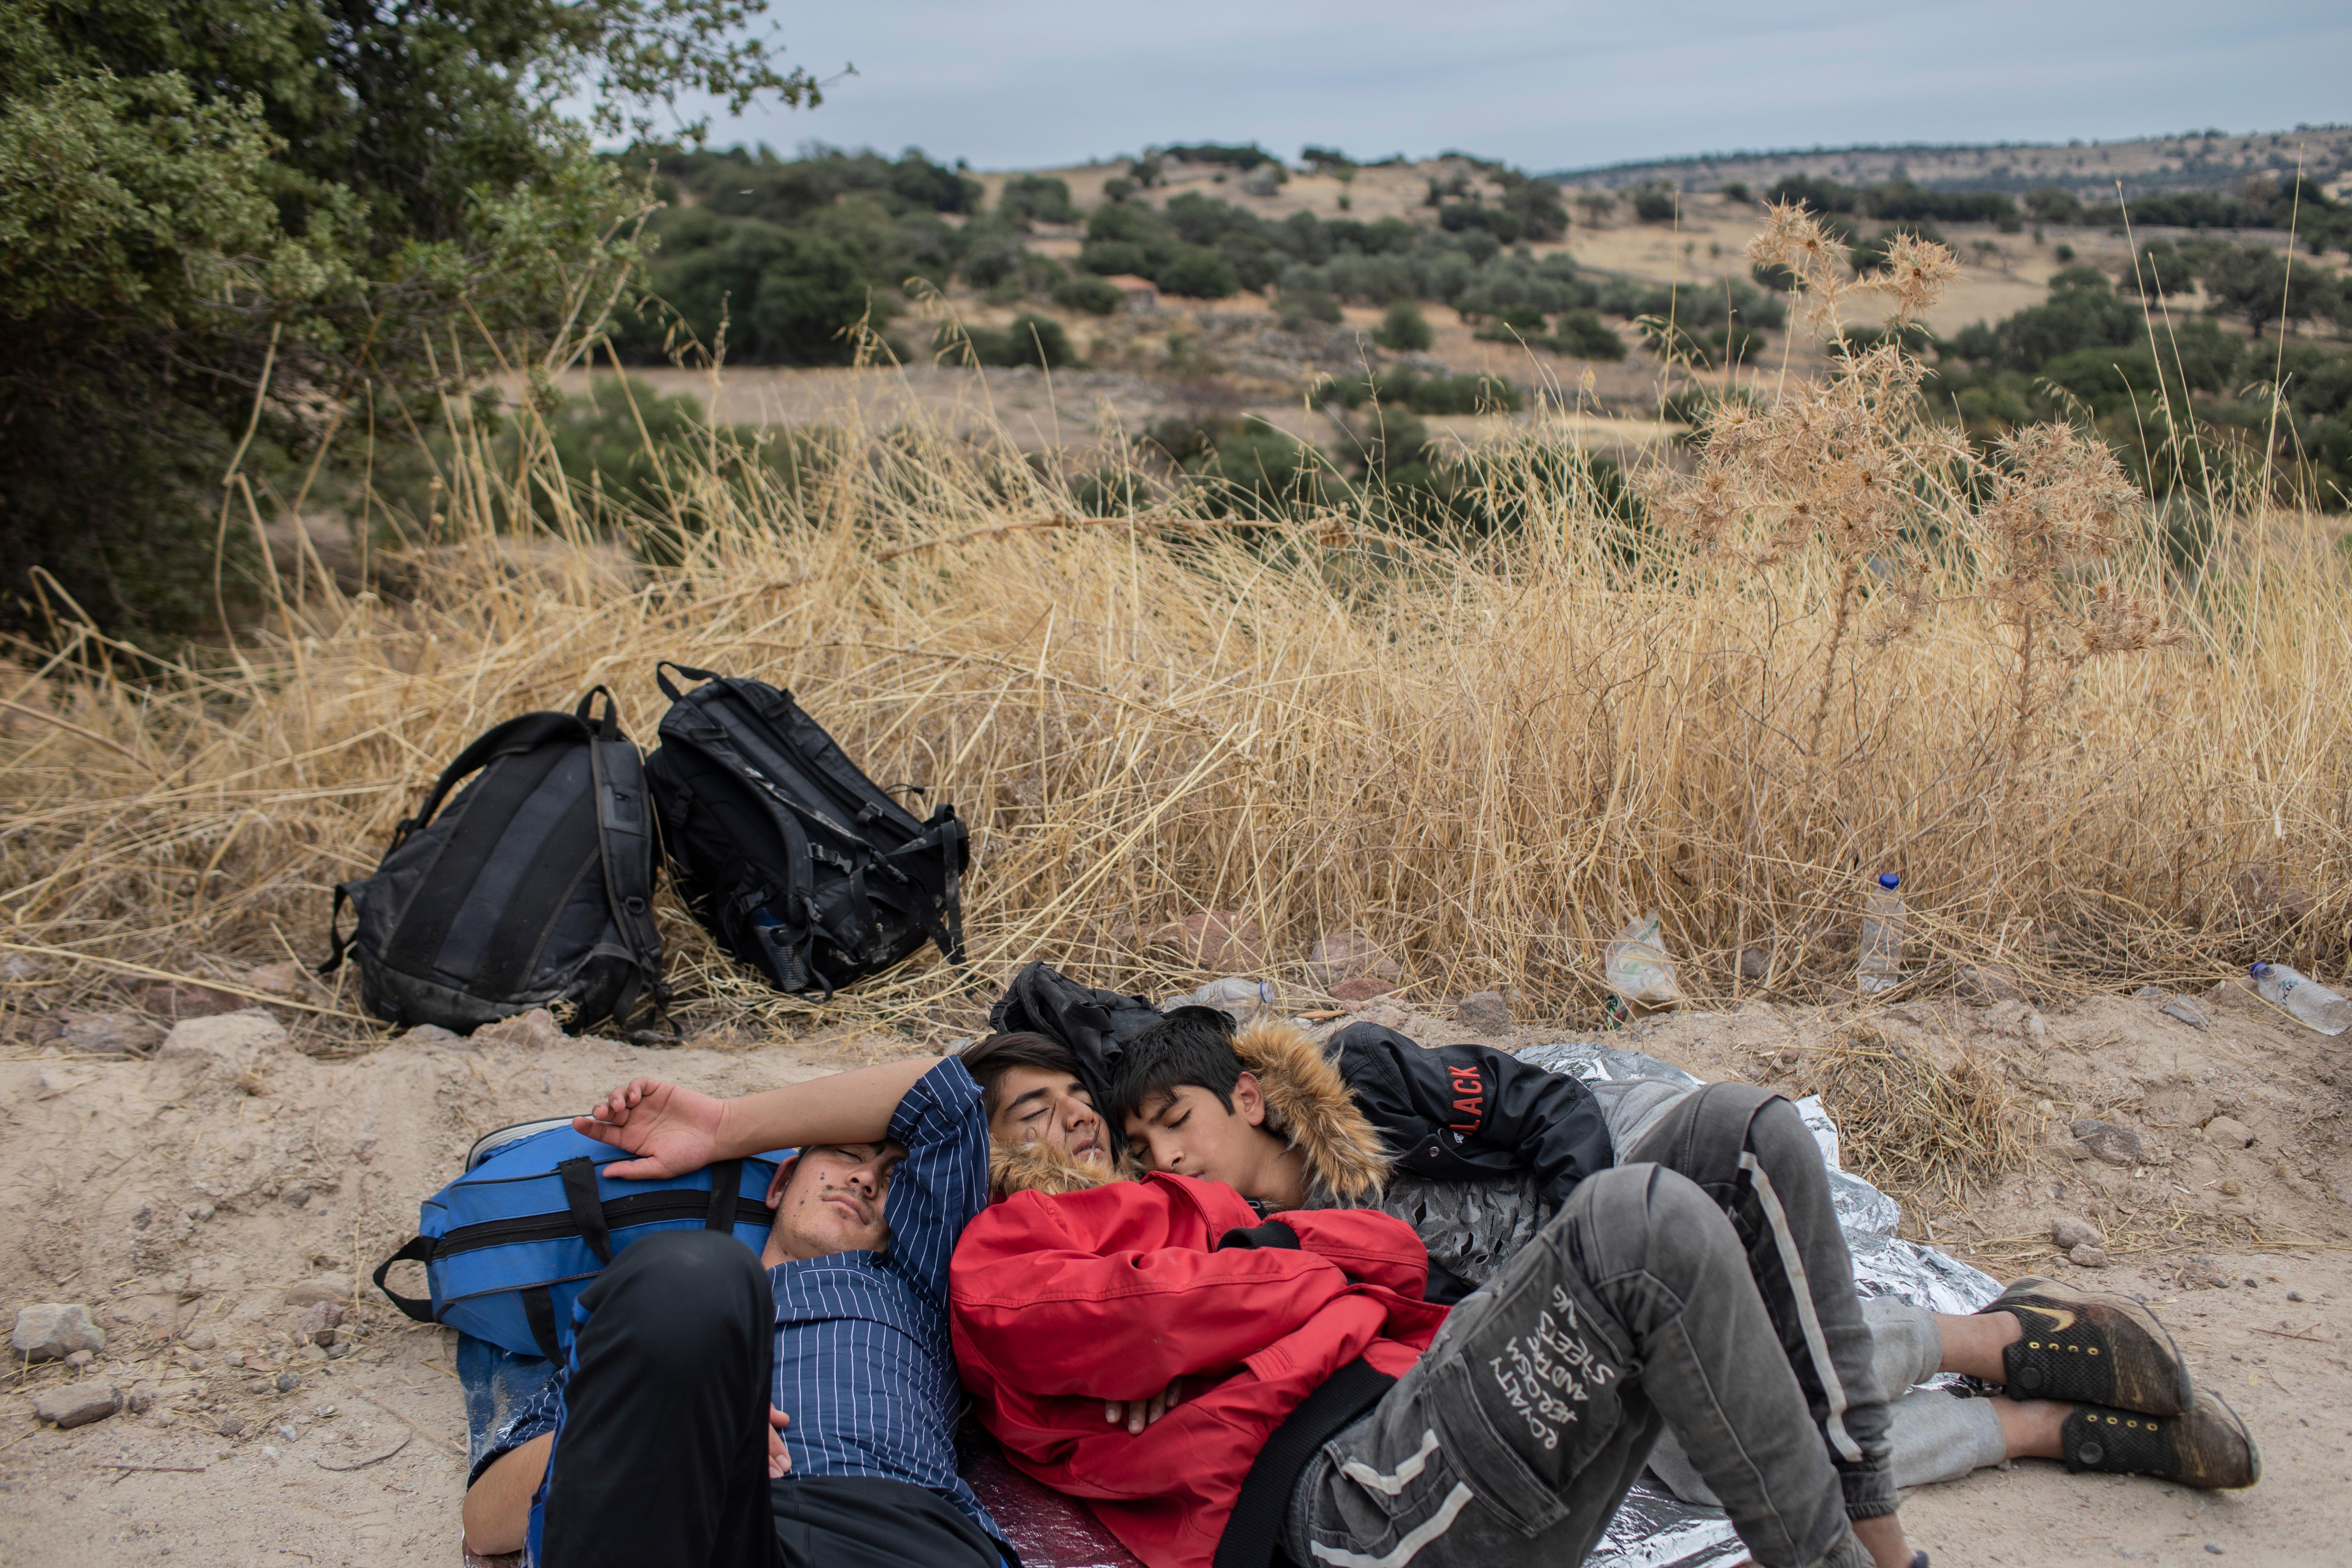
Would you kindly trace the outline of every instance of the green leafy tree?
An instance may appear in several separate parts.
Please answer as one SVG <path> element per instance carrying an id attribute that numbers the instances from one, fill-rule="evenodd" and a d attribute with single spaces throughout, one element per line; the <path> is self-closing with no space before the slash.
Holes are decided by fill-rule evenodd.
<path id="1" fill-rule="evenodd" d="M 999 207 L 1009 216 L 1024 220 L 1054 224 L 1069 224 L 1077 220 L 1067 183 L 1057 177 L 1026 174 L 1009 180 L 999 196 Z"/>
<path id="2" fill-rule="evenodd" d="M 1399 300 L 1390 305 L 1373 336 L 1377 343 L 1394 352 L 1425 352 L 1433 343 L 1433 334 L 1426 318 L 1417 305 L 1409 300 Z"/>
<path id="3" fill-rule="evenodd" d="M 761 93 L 810 103 L 816 88 L 803 72 L 783 72 L 745 28 L 761 0 L 423 0 L 400 5 L 291 0 L 0 0 L 0 327 L 11 347 L 0 376 L 0 621 L 23 621 L 27 567 L 41 567 L 89 612 L 116 626 L 185 630 L 204 614 L 223 471 L 257 407 L 260 452 L 314 443 L 366 387 L 381 411 L 446 384 L 448 330 L 535 331 L 593 322 L 638 253 L 630 221 L 646 201 L 617 165 L 595 158 L 589 137 L 644 129 L 658 107 L 691 91 L 739 109 Z"/>

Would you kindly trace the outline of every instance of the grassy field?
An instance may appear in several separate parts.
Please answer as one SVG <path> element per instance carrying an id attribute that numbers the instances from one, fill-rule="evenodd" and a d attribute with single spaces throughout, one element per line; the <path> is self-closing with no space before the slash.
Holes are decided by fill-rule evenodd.
<path id="1" fill-rule="evenodd" d="M 2324 519 L 2281 510 L 2154 514 L 2095 446 L 2055 435 L 1980 459 L 1904 395 L 1916 367 L 1888 347 L 1716 428 L 1696 466 L 1649 470 L 1646 523 L 1618 521 L 1563 461 L 1579 433 L 1540 416 L 1484 449 L 1484 483 L 1523 523 L 1475 538 L 1360 510 L 1248 525 L 1207 519 L 1197 494 L 1118 516 L 1084 516 L 1055 467 L 912 424 L 878 433 L 845 416 L 827 458 L 788 485 L 713 441 L 666 453 L 667 502 L 632 517 L 566 485 L 543 443 L 469 436 L 458 404 L 432 532 L 371 563 L 373 587 L 348 592 L 307 559 L 277 562 L 267 619 L 202 661 L 171 662 L 98 635 L 55 598 L 54 637 L 0 681 L 0 942 L 26 976 L 185 973 L 323 952 L 328 889 L 367 869 L 441 764 L 489 723 L 609 684 L 635 735 L 652 736 L 657 658 L 756 676 L 791 689 L 877 780 L 921 782 L 974 825 L 968 921 L 982 976 L 1043 956 L 1129 987 L 1181 976 L 1140 934 L 1194 910 L 1240 910 L 1263 923 L 1276 972 L 1294 978 L 1318 933 L 1359 929 L 1397 952 L 1419 997 L 1507 984 L 1563 1010 L 1598 1000 L 1601 945 L 1630 918 L 1657 907 L 1692 994 L 1826 997 L 1851 989 L 1853 929 L 1867 874 L 1904 874 L 1923 984 L 1994 961 L 2087 987 L 2213 975 L 2257 952 L 2341 976 L 2348 911 L 2346 563 Z M 949 1016 L 957 978 L 919 963 L 850 1005 L 912 1023 Z M 728 971 L 673 907 L 687 991 L 792 1010 Z M 2210 543 L 2189 561 L 2160 548 L 2161 522 Z M 1903 286 L 1928 309 L 1934 260 Z M 261 524 L 237 490 L 224 528 Z"/>

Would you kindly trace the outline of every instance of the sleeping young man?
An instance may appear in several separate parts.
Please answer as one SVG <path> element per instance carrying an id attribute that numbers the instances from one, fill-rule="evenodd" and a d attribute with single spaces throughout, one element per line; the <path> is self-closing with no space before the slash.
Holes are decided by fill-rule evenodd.
<path id="1" fill-rule="evenodd" d="M 1292 1025 L 1265 1019 L 1236 1031 L 1221 1013 L 1189 1008 L 1128 1047 L 1104 1110 L 1121 1120 L 1143 1166 L 1228 1182 L 1266 1213 L 1343 1204 L 1378 1206 L 1412 1225 L 1432 1251 L 1433 1297 L 1488 1280 L 1587 1175 L 1611 1163 L 1658 1162 L 1694 1178 L 1724 1207 L 1752 1252 L 1769 1255 L 1783 1240 L 1770 1213 L 1772 1194 L 1811 1180 L 1819 1151 L 1788 1100 L 1740 1083 L 1688 1090 L 1653 1081 L 1588 1086 L 1484 1046 L 1424 1048 L 1386 1028 L 1357 1024 L 1320 1046 Z M 2063 1459 L 2071 1468 L 2149 1474 L 2204 1488 L 2252 1485 L 2259 1459 L 2239 1420 L 2212 1394 L 2199 1394 L 2168 1334 L 2136 1300 L 2024 1279 L 1976 1315 L 1940 1315 L 1890 1298 L 1862 1303 L 1866 1361 L 1836 1354 L 1853 1336 L 1831 1331 L 1817 1371 L 1805 1308 L 1823 1324 L 1846 1324 L 1855 1306 L 1842 1236 L 1822 1237 L 1822 1258 L 1759 1271 L 1759 1283 L 1816 1407 L 1832 1383 L 1858 1384 L 1865 1373 L 1891 1397 L 1942 1371 L 2006 1385 L 2012 1398 L 1969 1401 L 1927 1392 L 1894 1399 L 1888 1437 L 1898 1487 L 1944 1480 L 2019 1456 Z M 1711 1501 L 1670 1439 L 1653 1458 L 1661 1475 L 1686 1498 Z M 1793 1292 L 1799 1279 L 1810 1281 L 1810 1304 Z"/>
<path id="2" fill-rule="evenodd" d="M 542 1382 L 478 1437 L 463 1518 L 467 1547 L 485 1555 L 528 1549 L 531 1563 L 559 1568 L 809 1568 L 850 1562 L 888 1568 L 998 1568 L 1006 1560 L 994 1522 L 957 1473 L 953 1436 L 961 1402 L 944 1322 L 947 1262 L 961 1230 L 988 1201 L 989 1140 L 978 1086 L 960 1061 L 935 1059 L 887 1065 L 725 1102 L 646 1079 L 614 1091 L 574 1128 L 639 1156 L 607 1168 L 612 1176 L 667 1176 L 779 1148 L 795 1148 L 767 1195 L 778 1214 L 761 1256 L 721 1231 L 664 1231 L 626 1247 L 579 1300 L 572 1362 L 560 1371 L 533 1362 Z M 468 1395 L 498 1378 L 470 1378 Z"/>

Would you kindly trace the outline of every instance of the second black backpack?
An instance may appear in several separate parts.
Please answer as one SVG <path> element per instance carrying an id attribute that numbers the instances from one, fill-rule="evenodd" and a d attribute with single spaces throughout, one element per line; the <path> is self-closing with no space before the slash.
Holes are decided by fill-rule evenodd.
<path id="1" fill-rule="evenodd" d="M 640 752 L 620 731 L 610 694 L 599 686 L 572 713 L 537 712 L 512 719 L 483 733 L 447 766 L 415 815 L 401 823 L 376 873 L 336 888 L 329 923 L 333 952 L 319 973 L 335 970 L 348 950 L 358 961 L 362 1001 L 372 1014 L 393 1024 L 438 1026 L 460 1032 L 538 1006 L 575 1033 L 609 1016 L 627 1026 L 643 1004 L 661 1004 L 662 942 L 651 913 L 655 850 Z M 333 928 L 346 900 L 356 906 L 356 929 L 348 940 Z M 589 717 L 599 693 L 606 697 L 602 719 Z M 478 772 L 479 776 L 450 800 L 457 784 Z"/>
<path id="2" fill-rule="evenodd" d="M 758 681 L 666 664 L 656 676 L 671 706 L 659 724 L 660 747 L 647 759 L 646 771 L 675 880 L 694 915 L 723 949 L 785 991 L 824 994 L 897 963 L 930 940 L 951 963 L 962 963 L 960 882 L 968 857 L 967 829 L 947 805 L 920 823 L 865 775 L 786 693 Z M 667 668 L 704 684 L 682 694 L 661 671 Z"/>

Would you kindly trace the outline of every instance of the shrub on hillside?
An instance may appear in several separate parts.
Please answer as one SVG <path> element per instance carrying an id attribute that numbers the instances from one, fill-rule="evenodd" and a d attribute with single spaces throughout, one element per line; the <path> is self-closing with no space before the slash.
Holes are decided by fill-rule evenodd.
<path id="1" fill-rule="evenodd" d="M 1650 182 L 1635 187 L 1631 194 L 1635 216 L 1640 221 L 1649 223 L 1669 223 L 1675 220 L 1678 212 L 1678 195 L 1672 186 L 1663 182 Z"/>
<path id="2" fill-rule="evenodd" d="M 1577 358 L 1603 362 L 1622 361 L 1627 352 L 1622 339 L 1591 309 L 1577 309 L 1562 312 L 1558 318 L 1555 332 L 1547 344 L 1556 352 Z"/>
<path id="3" fill-rule="evenodd" d="M 1099 276 L 1081 273 L 1066 276 L 1052 287 L 1051 295 L 1054 302 L 1066 308 L 1098 316 L 1108 316 L 1118 310 L 1125 301 L 1120 290 Z"/>
<path id="4" fill-rule="evenodd" d="M 1066 182 L 1057 177 L 1025 174 L 1008 181 L 999 197 L 999 208 L 1008 216 L 1022 220 L 1066 225 L 1076 221 L 1077 216 Z"/>
<path id="5" fill-rule="evenodd" d="M 1426 318 L 1417 305 L 1408 300 L 1399 300 L 1390 305 L 1373 336 L 1376 343 L 1393 352 L 1418 352 L 1427 350 L 1433 342 L 1433 334 Z"/>
<path id="6" fill-rule="evenodd" d="M 1155 280 L 1162 290 L 1174 295 L 1203 299 L 1222 299 L 1235 293 L 1240 286 L 1234 268 L 1219 252 L 1199 246 L 1181 246 L 1157 268 Z"/>
<path id="7" fill-rule="evenodd" d="M 1335 324 L 1343 320 L 1343 313 L 1338 301 L 1328 292 L 1311 288 L 1300 289 L 1285 289 L 1277 302 L 1277 316 L 1286 326 L 1309 321 Z"/>

